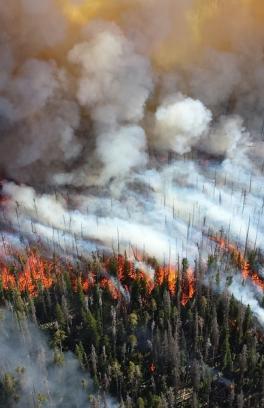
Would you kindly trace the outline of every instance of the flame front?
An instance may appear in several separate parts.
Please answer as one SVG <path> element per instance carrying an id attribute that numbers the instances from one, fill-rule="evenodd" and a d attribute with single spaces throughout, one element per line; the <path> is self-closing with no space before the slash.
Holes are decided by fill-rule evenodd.
<path id="1" fill-rule="evenodd" d="M 32 296 L 37 296 L 40 287 L 48 289 L 53 285 L 54 281 L 52 277 L 52 263 L 44 260 L 36 253 L 31 250 L 25 262 L 24 261 L 21 256 L 19 257 L 22 267 L 20 271 L 16 274 L 6 265 L 2 265 L 1 269 L 2 271 L 2 285 L 5 290 L 12 289 L 17 289 L 21 292 L 28 292 Z"/>
<path id="2" fill-rule="evenodd" d="M 222 249 L 227 252 L 231 254 L 233 258 L 235 263 L 239 268 L 241 272 L 241 274 L 244 280 L 249 280 L 255 285 L 259 288 L 264 291 L 264 281 L 255 271 L 251 270 L 251 268 L 250 264 L 246 258 L 243 254 L 238 248 L 238 247 L 228 242 L 228 241 L 221 237 L 221 238 L 214 236 L 210 236 L 210 239 L 214 242 Z"/>
<path id="3" fill-rule="evenodd" d="M 172 265 L 168 266 L 158 267 L 156 271 L 156 277 L 155 281 L 158 286 L 161 286 L 163 283 L 167 283 L 168 287 L 169 290 L 171 294 L 175 294 L 176 289 L 177 275 L 178 277 L 177 271 Z"/>
<path id="4" fill-rule="evenodd" d="M 27 293 L 34 298 L 38 295 L 40 290 L 48 289 L 55 285 L 59 277 L 62 276 L 65 269 L 69 272 L 73 290 L 76 291 L 80 288 L 87 294 L 97 283 L 101 289 L 106 289 L 110 295 L 114 300 L 118 300 L 124 295 L 125 291 L 129 292 L 131 286 L 134 281 L 140 281 L 144 282 L 147 294 L 150 296 L 154 289 L 157 287 L 165 285 L 173 297 L 176 293 L 176 285 L 178 277 L 178 273 L 175 267 L 171 266 L 157 266 L 154 279 L 149 274 L 141 269 L 135 267 L 135 263 L 124 256 L 110 257 L 100 263 L 100 271 L 96 273 L 92 270 L 85 274 L 80 276 L 75 274 L 73 265 L 70 263 L 65 264 L 58 259 L 54 261 L 43 259 L 38 252 L 32 250 L 25 254 L 12 254 L 18 261 L 17 269 L 2 262 L 0 266 L 2 288 L 5 290 L 11 290 L 16 289 L 22 293 Z M 194 273 L 190 267 L 185 274 L 181 283 L 182 287 L 182 297 L 181 302 L 184 306 L 194 297 L 195 291 L 195 282 Z M 115 263 L 117 267 L 117 280 L 109 274 L 111 262 Z"/>
<path id="5" fill-rule="evenodd" d="M 186 273 L 185 280 L 183 287 L 183 290 L 181 303 L 184 307 L 188 302 L 188 301 L 192 299 L 194 297 L 195 293 L 195 278 L 194 271 L 189 267 Z"/>

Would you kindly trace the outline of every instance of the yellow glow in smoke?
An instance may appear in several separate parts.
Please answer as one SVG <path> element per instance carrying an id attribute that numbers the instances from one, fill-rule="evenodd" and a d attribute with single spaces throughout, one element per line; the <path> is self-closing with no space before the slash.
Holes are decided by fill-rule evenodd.
<path id="1" fill-rule="evenodd" d="M 71 23 L 82 26 L 86 24 L 90 21 L 95 18 L 109 19 L 117 21 L 121 11 L 129 7 L 128 1 L 121 0 L 123 1 L 117 0 L 57 0 L 62 9 L 64 14 L 68 19 Z"/>
<path id="2" fill-rule="evenodd" d="M 72 0 L 59 0 L 59 4 L 61 5 L 64 15 L 68 18 L 70 22 L 82 25 L 97 15 L 99 15 L 103 5 L 103 2 L 100 0 L 87 0 L 76 2 Z"/>
<path id="3" fill-rule="evenodd" d="M 187 63 L 194 59 L 200 52 L 200 47 L 202 47 L 204 43 L 204 37 L 203 28 L 208 22 L 213 20 L 219 14 L 219 0 L 194 0 L 192 7 L 187 9 L 185 14 L 180 17 L 185 20 L 185 30 L 179 37 L 177 30 L 173 31 L 159 47 L 153 55 L 154 62 L 163 69 L 169 69 L 176 64 L 180 64 L 182 65 Z M 177 22 L 178 16 L 176 16 L 174 26 L 177 27 Z"/>
<path id="4" fill-rule="evenodd" d="M 212 48 L 224 52 L 235 51 L 238 43 L 247 42 L 250 37 L 263 35 L 264 40 L 264 0 L 193 0 L 192 5 L 181 18 L 185 19 L 186 28 L 183 36 L 178 36 L 177 29 L 171 32 L 167 39 L 160 45 L 153 57 L 156 64 L 163 69 L 169 69 L 173 67 L 177 64 L 183 65 L 196 61 L 201 55 L 204 48 Z M 174 26 L 177 27 L 177 20 L 178 16 L 176 16 Z"/>
<path id="5" fill-rule="evenodd" d="M 203 47 L 209 47 L 224 51 L 232 50 L 234 38 L 247 36 L 248 32 L 255 30 L 261 31 L 264 23 L 264 0 L 193 0 L 192 5 L 179 15 L 176 8 L 175 15 L 171 14 L 171 25 L 172 29 L 168 36 L 161 42 L 154 45 L 152 51 L 152 58 L 155 64 L 163 69 L 169 69 L 178 64 L 184 64 L 192 61 L 200 55 Z M 144 0 L 57 0 L 64 14 L 70 23 L 76 26 L 82 26 L 96 18 L 104 19 L 113 21 L 122 26 L 122 16 L 132 10 L 139 15 L 144 7 Z M 151 0 L 155 10 L 155 5 L 164 0 Z M 180 19 L 180 25 L 184 26 L 184 31 L 179 33 L 178 27 Z M 177 5 L 177 0 L 170 0 Z"/>
<path id="6" fill-rule="evenodd" d="M 196 1 L 195 7 L 193 7 L 187 15 L 187 19 L 192 33 L 192 37 L 195 42 L 199 43 L 203 40 L 202 36 L 202 32 L 201 28 L 205 25 L 207 21 L 214 18 L 218 14 L 219 10 L 219 0 L 211 0 L 210 3 L 203 1 L 204 2 Z"/>

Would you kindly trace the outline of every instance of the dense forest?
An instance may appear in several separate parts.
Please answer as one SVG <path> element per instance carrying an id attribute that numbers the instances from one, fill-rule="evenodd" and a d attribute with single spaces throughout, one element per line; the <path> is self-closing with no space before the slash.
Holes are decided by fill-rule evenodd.
<path id="1" fill-rule="evenodd" d="M 0 407 L 84 407 L 102 407 L 107 406 L 128 407 L 195 407 L 264 407 L 264 335 L 250 308 L 242 306 L 228 291 L 231 280 L 230 271 L 239 266 L 234 251 L 216 250 L 204 264 L 199 259 L 191 269 L 187 259 L 179 260 L 174 272 L 171 267 L 162 266 L 154 258 L 131 261 L 127 255 L 107 255 L 94 253 L 87 259 L 79 258 L 73 263 L 54 255 L 52 259 L 40 255 L 38 250 L 32 248 L 22 254 L 12 254 L 12 262 L 1 265 L 2 276 L 0 290 L 1 312 L 0 337 L 5 331 L 4 315 L 15 321 L 23 342 L 35 336 L 34 329 L 44 333 L 53 356 L 47 365 L 48 353 L 40 358 L 37 353 L 34 358 L 38 360 L 44 377 L 55 367 L 62 372 L 67 370 L 69 351 L 78 364 L 75 375 L 67 375 L 67 382 L 77 390 L 80 386 L 86 398 L 66 404 L 64 395 L 55 403 L 48 385 L 46 394 L 34 389 L 30 390 L 28 400 L 23 395 L 23 379 L 26 375 L 27 362 L 12 370 L 7 363 L 0 362 Z M 251 253 L 248 257 L 247 268 L 258 265 L 259 254 Z M 220 284 L 220 275 L 225 268 L 225 285 Z M 154 275 L 150 279 L 150 274 L 142 265 L 147 265 Z M 27 355 L 37 351 L 29 349 L 25 354 L 26 361 Z M 43 371 L 42 366 L 49 367 Z"/>

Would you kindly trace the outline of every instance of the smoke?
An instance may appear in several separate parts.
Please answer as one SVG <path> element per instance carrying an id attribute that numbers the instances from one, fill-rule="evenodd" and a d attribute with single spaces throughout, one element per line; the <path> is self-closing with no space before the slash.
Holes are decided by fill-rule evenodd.
<path id="1" fill-rule="evenodd" d="M 233 279 L 232 283 L 228 289 L 230 293 L 232 293 L 235 298 L 240 302 L 247 306 L 249 305 L 254 314 L 260 322 L 263 327 L 264 325 L 264 311 L 261 305 L 261 300 L 262 302 L 261 296 L 255 288 L 251 285 L 242 285 L 241 279 L 237 276 Z"/>
<path id="2" fill-rule="evenodd" d="M 104 166 L 102 177 L 105 182 L 112 177 L 123 177 L 125 174 L 130 172 L 133 167 L 144 167 L 147 163 L 148 159 L 146 153 L 146 139 L 144 130 L 138 126 L 129 126 L 121 128 L 115 132 L 109 132 L 105 134 L 101 134 L 97 141 L 97 147 L 96 151 Z"/>
<path id="3" fill-rule="evenodd" d="M 244 156 L 250 144 L 250 136 L 243 125 L 243 119 L 238 116 L 233 116 L 225 117 L 221 116 L 219 121 L 214 127 L 211 131 L 208 137 L 202 144 L 202 150 L 214 155 L 217 155 L 229 158 L 234 158 L 240 155 L 240 160 Z"/>
<path id="4" fill-rule="evenodd" d="M 212 113 L 198 100 L 194 100 L 190 98 L 185 98 L 181 95 L 177 95 L 169 102 L 162 104 L 158 109 L 156 113 L 156 126 L 157 142 L 162 149 L 171 150 L 177 153 L 182 154 L 190 152 L 192 147 L 197 144 L 202 135 L 208 131 L 209 125 L 212 118 Z"/>
<path id="5" fill-rule="evenodd" d="M 64 353 L 64 360 L 62 366 L 54 363 L 54 356 L 47 343 L 47 339 L 38 327 L 24 317 L 18 320 L 14 313 L 2 309 L 0 325 L 1 338 L 0 357 L 1 355 L 0 370 L 1 381 L 7 372 L 13 376 L 16 382 L 13 398 L 10 402 L 12 407 L 18 406 L 22 408 L 35 406 L 42 400 L 43 406 L 58 407 L 85 407 L 89 406 L 89 395 L 93 395 L 93 390 L 92 381 L 88 375 L 81 372 L 79 365 L 77 360 L 71 352 Z M 117 406 L 110 398 L 106 403 L 109 407 Z"/>
<path id="6" fill-rule="evenodd" d="M 200 0 L 129 0 L 123 1 L 85 0 L 81 1 L 63 0 L 11 0 L 0 5 L 0 174 L 3 179 L 3 193 L 8 199 L 2 203 L 1 224 L 4 234 L 19 246 L 18 239 L 31 242 L 42 240 L 64 254 L 86 253 L 95 248 L 131 250 L 131 246 L 174 264 L 179 254 L 194 260 L 202 249 L 203 232 L 222 229 L 242 247 L 263 249 L 264 235 L 263 210 L 263 119 L 264 103 L 263 36 L 264 8 L 261 0 L 237 0 L 217 2 Z"/>
<path id="7" fill-rule="evenodd" d="M 52 184 L 94 185 L 106 182 L 109 164 L 105 157 L 105 145 L 110 148 L 113 137 L 118 140 L 122 131 L 128 148 L 134 143 L 131 132 L 126 130 L 135 125 L 143 127 L 147 135 L 148 146 L 143 147 L 143 140 L 134 144 L 125 174 L 138 165 L 147 165 L 147 159 L 142 152 L 151 149 L 171 150 L 180 154 L 187 153 L 198 146 L 210 154 L 228 156 L 244 143 L 243 117 L 249 124 L 252 137 L 256 135 L 256 126 L 261 129 L 261 112 L 262 106 L 261 85 L 263 69 L 259 45 L 262 39 L 256 11 L 262 11 L 262 7 L 257 0 L 246 4 L 235 1 L 228 5 L 205 3 L 199 1 L 173 2 L 169 0 L 163 5 L 157 0 L 148 3 L 140 1 L 114 2 L 108 5 L 104 1 L 88 2 L 73 2 L 69 0 L 38 2 L 13 0 L 7 5 L 1 5 L 2 40 L 0 50 L 2 64 L 0 105 L 1 147 L 0 159 L 3 172 L 8 177 L 37 186 L 42 182 L 47 189 Z M 241 26 L 233 25 L 228 43 L 227 34 L 219 25 L 224 21 L 227 26 L 231 23 L 227 15 L 236 8 Z M 119 160 L 114 159 L 116 170 L 108 178 L 124 171 L 120 153 Z M 246 40 L 243 35 L 242 27 L 251 27 L 255 17 L 255 28 Z M 151 125 L 147 125 L 147 120 L 154 108 L 156 113 Z M 156 29 L 152 19 L 159 16 L 160 30 Z M 222 111 L 229 106 L 232 114 L 230 118 Z M 170 90 L 164 84 L 173 83 L 168 79 L 177 78 Z M 109 156 L 117 157 L 114 143 L 112 153 L 109 149 Z M 11 24 L 17 17 L 17 24 Z M 17 26 L 22 34 L 18 36 Z"/>
<path id="8" fill-rule="evenodd" d="M 82 107 L 91 115 L 94 123 L 96 137 L 96 156 L 103 166 L 101 177 L 105 183 L 112 177 L 127 173 L 134 167 L 147 165 L 145 133 L 143 129 L 134 125 L 143 119 L 145 104 L 153 88 L 153 84 L 149 61 L 135 52 L 133 44 L 125 38 L 120 30 L 113 24 L 106 25 L 102 23 L 96 23 L 86 29 L 85 36 L 89 36 L 89 41 L 75 45 L 68 55 L 69 61 L 80 66 L 80 77 L 77 84 L 77 99 Z M 125 126 L 128 122 L 131 126 Z"/>
<path id="9" fill-rule="evenodd" d="M 65 206 L 65 202 L 57 200 L 55 196 L 47 195 L 36 196 L 33 188 L 8 183 L 4 185 L 4 192 L 11 200 L 8 210 L 8 217 L 13 220 L 13 226 L 18 230 L 22 231 L 26 235 L 31 235 L 33 239 L 43 238 L 52 241 L 58 239 L 58 243 L 62 245 L 65 251 L 70 250 L 69 246 L 73 247 L 76 251 L 76 246 L 71 243 L 65 247 L 64 232 L 75 239 L 98 241 L 107 248 L 114 248 L 120 240 L 120 248 L 126 249 L 131 245 L 154 256 L 157 256 L 161 261 L 164 257 L 168 259 L 171 250 L 174 255 L 173 259 L 176 259 L 174 239 L 165 233 L 163 228 L 156 229 L 157 222 L 153 226 L 149 220 L 143 221 L 145 214 L 133 214 L 133 219 L 127 219 L 127 211 L 122 210 L 121 203 L 112 203 L 114 213 L 107 215 L 107 209 L 110 209 L 111 204 L 101 203 L 104 213 L 101 217 L 91 210 L 87 213 L 83 213 L 81 210 L 69 212 Z M 85 203 L 89 205 L 89 199 L 85 198 Z M 96 201 L 96 211 L 99 211 L 98 205 Z M 16 202 L 21 203 L 18 209 Z M 182 224 L 183 231 L 187 228 Z M 54 229 L 59 233 L 54 235 Z"/>
<path id="10" fill-rule="evenodd" d="M 80 104 L 88 110 L 98 125 L 110 126 L 122 122 L 137 122 L 143 118 L 144 112 L 144 106 L 153 86 L 149 61 L 143 56 L 137 54 L 134 49 L 133 43 L 127 40 L 119 29 L 114 25 L 107 25 L 98 23 L 88 29 L 86 34 L 89 38 L 89 41 L 75 45 L 69 53 L 69 61 L 75 64 L 79 64 L 81 68 L 81 75 L 78 81 L 77 97 Z"/>

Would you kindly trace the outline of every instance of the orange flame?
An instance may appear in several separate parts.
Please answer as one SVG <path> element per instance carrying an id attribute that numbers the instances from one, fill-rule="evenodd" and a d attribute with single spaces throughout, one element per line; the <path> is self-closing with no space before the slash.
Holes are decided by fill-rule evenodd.
<path id="1" fill-rule="evenodd" d="M 186 270 L 186 275 L 184 278 L 183 289 L 181 303 L 184 307 L 188 302 L 188 301 L 192 299 L 194 297 L 196 289 L 195 288 L 195 276 L 194 271 L 190 268 L 188 268 L 187 272 Z"/>
<path id="2" fill-rule="evenodd" d="M 237 266 L 240 268 L 242 276 L 244 280 L 251 280 L 251 282 L 264 291 L 264 281 L 257 273 L 257 272 L 251 270 L 251 267 L 249 262 L 248 261 L 239 249 L 238 247 L 230 243 L 222 237 L 210 236 L 209 238 L 214 242 L 222 249 L 225 251 L 229 252 L 232 256 Z"/>
<path id="3" fill-rule="evenodd" d="M 116 300 L 120 299 L 121 295 L 118 289 L 111 280 L 105 277 L 101 280 L 100 285 L 101 287 L 108 290 L 111 296 L 114 300 Z"/>
<path id="4" fill-rule="evenodd" d="M 32 296 L 36 296 L 38 292 L 39 287 L 41 286 L 47 289 L 51 287 L 54 282 L 51 276 L 51 270 L 52 266 L 51 263 L 40 258 L 38 254 L 31 251 L 28 255 L 26 262 L 24 264 L 21 256 L 20 259 L 21 263 L 23 263 L 22 270 L 15 276 L 8 266 L 4 265 L 1 266 L 1 274 L 3 289 L 7 290 L 12 289 L 17 289 L 21 292 L 28 292 Z"/>
<path id="5" fill-rule="evenodd" d="M 141 270 L 135 268 L 135 266 L 134 262 L 119 254 L 117 260 L 118 264 L 118 268 L 117 274 L 118 280 L 122 283 L 126 283 L 128 279 L 129 280 L 131 281 L 140 280 L 144 280 L 146 283 L 148 293 L 150 294 L 154 288 L 154 283 L 149 275 L 145 272 Z"/>
<path id="6" fill-rule="evenodd" d="M 38 289 L 38 285 L 39 283 L 46 289 L 50 288 L 53 284 L 53 280 L 50 275 L 50 271 L 51 265 L 47 263 L 42 259 L 38 256 L 32 253 L 31 253 L 27 261 L 23 271 L 19 276 L 18 283 L 19 290 L 22 292 L 27 291 L 33 296 L 37 295 Z"/>
<path id="7" fill-rule="evenodd" d="M 129 291 L 132 281 L 141 280 L 145 282 L 147 292 L 150 296 L 155 287 L 165 284 L 172 296 L 176 294 L 176 285 L 178 273 L 175 267 L 171 266 L 157 267 L 155 274 L 155 282 L 148 273 L 135 267 L 134 262 L 119 254 L 114 260 L 117 266 L 117 284 L 108 273 L 110 264 L 113 258 L 109 258 L 101 264 L 103 268 L 102 275 L 96 276 L 95 272 L 89 271 L 88 275 L 76 276 L 72 263 L 61 263 L 59 259 L 54 262 L 42 258 L 37 251 L 31 250 L 23 254 L 12 252 L 9 247 L 10 256 L 12 255 L 17 259 L 19 266 L 15 272 L 14 267 L 6 265 L 3 263 L 0 264 L 0 272 L 3 290 L 17 289 L 22 293 L 26 292 L 33 297 L 37 296 L 41 288 L 49 289 L 56 283 L 59 276 L 62 276 L 62 271 L 66 269 L 69 273 L 73 290 L 77 291 L 80 286 L 86 294 L 94 287 L 97 282 L 102 289 L 106 289 L 114 300 L 119 300 L 122 296 L 119 285 L 120 284 Z M 188 269 L 183 284 L 182 304 L 186 305 L 188 300 L 192 299 L 195 293 L 195 282 L 193 270 Z"/>
<path id="8" fill-rule="evenodd" d="M 156 269 L 155 277 L 155 281 L 156 285 L 160 286 L 164 283 L 167 283 L 169 291 L 173 296 L 176 292 L 176 285 L 178 273 L 175 267 L 171 266 L 161 266 Z"/>
<path id="9" fill-rule="evenodd" d="M 16 285 L 16 281 L 14 275 L 12 275 L 6 266 L 2 266 L 1 270 L 1 274 L 2 284 L 4 289 L 7 290 L 10 288 L 14 288 Z"/>

